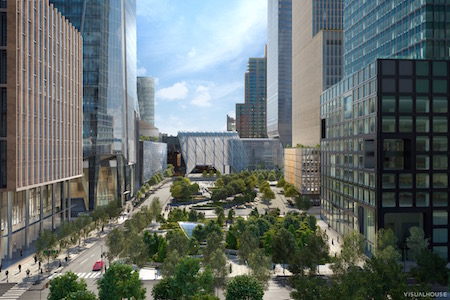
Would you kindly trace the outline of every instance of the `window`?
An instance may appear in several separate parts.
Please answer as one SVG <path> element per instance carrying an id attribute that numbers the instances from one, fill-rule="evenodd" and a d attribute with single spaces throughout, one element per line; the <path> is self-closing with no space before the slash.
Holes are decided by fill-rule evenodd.
<path id="1" fill-rule="evenodd" d="M 344 100 L 344 115 L 345 119 L 351 119 L 352 117 L 352 108 L 353 110 L 352 103 L 352 96 L 346 96 Z"/>
<path id="2" fill-rule="evenodd" d="M 433 102 L 433 112 L 436 113 L 447 113 L 448 111 L 448 101 L 446 98 L 440 97 L 434 97 Z"/>
<path id="3" fill-rule="evenodd" d="M 416 151 L 420 151 L 427 152 L 429 151 L 429 138 L 427 137 L 422 136 L 418 136 L 417 138 L 416 136 Z"/>
<path id="4" fill-rule="evenodd" d="M 385 113 L 395 113 L 396 109 L 395 108 L 395 97 L 391 96 L 383 96 L 382 101 L 382 112 Z"/>
<path id="5" fill-rule="evenodd" d="M 447 174 L 439 173 L 434 173 L 433 176 L 433 187 L 436 188 L 446 188 L 448 185 L 448 178 Z"/>
<path id="6" fill-rule="evenodd" d="M 416 188 L 429 188 L 430 184 L 430 181 L 429 174 L 422 173 L 418 173 L 417 175 L 416 173 Z"/>
<path id="7" fill-rule="evenodd" d="M 396 124 L 396 120 L 394 116 L 383 116 L 382 119 L 382 132 L 387 133 L 391 133 L 395 132 Z"/>
<path id="8" fill-rule="evenodd" d="M 433 76 L 447 76 L 447 62 L 439 61 L 433 61 Z"/>
<path id="9" fill-rule="evenodd" d="M 399 112 L 402 113 L 408 113 L 412 112 L 413 105 L 412 98 L 410 97 L 402 96 L 400 97 L 399 98 Z"/>
<path id="10" fill-rule="evenodd" d="M 429 119 L 428 117 L 420 116 L 418 117 L 416 117 L 416 132 L 428 133 L 430 131 L 429 126 Z"/>
<path id="11" fill-rule="evenodd" d="M 446 136 L 434 136 L 433 139 L 433 150 L 436 151 L 441 151 L 446 152 L 448 149 L 448 140 Z"/>
<path id="12" fill-rule="evenodd" d="M 428 207 L 429 205 L 429 201 L 430 197 L 428 192 L 420 192 L 416 193 L 416 207 Z"/>
<path id="13" fill-rule="evenodd" d="M 419 93 L 429 93 L 429 80 L 427 79 L 416 79 L 416 92 Z"/>
<path id="14" fill-rule="evenodd" d="M 447 170 L 448 168 L 448 157 L 443 155 L 434 155 L 433 158 L 433 170 Z"/>
<path id="15" fill-rule="evenodd" d="M 396 205 L 395 197 L 395 193 L 393 192 L 383 192 L 382 195 L 382 206 L 385 207 L 395 207 Z"/>
<path id="16" fill-rule="evenodd" d="M 435 117 L 437 116 L 433 117 L 433 132 L 438 133 L 446 133 L 448 130 L 447 118 L 445 117 Z"/>
<path id="17" fill-rule="evenodd" d="M 447 243 L 448 239 L 448 229 L 446 228 L 437 228 L 433 229 L 433 242 L 436 243 Z"/>
<path id="18" fill-rule="evenodd" d="M 429 65 L 428 61 L 417 61 L 416 64 L 416 75 L 419 76 L 428 76 L 429 74 Z"/>
<path id="19" fill-rule="evenodd" d="M 406 116 L 400 116 L 399 119 L 399 132 L 412 132 L 413 130 L 413 124 L 412 117 Z"/>
<path id="20" fill-rule="evenodd" d="M 430 164 L 430 159 L 428 155 L 417 155 L 416 158 L 416 168 L 419 170 L 429 170 Z"/>
<path id="21" fill-rule="evenodd" d="M 399 187 L 402 188 L 412 188 L 413 180 L 412 174 L 408 173 L 404 173 L 406 174 L 399 174 Z"/>
<path id="22" fill-rule="evenodd" d="M 446 211 L 434 210 L 433 213 L 433 225 L 447 225 L 448 223 L 448 212 Z"/>
<path id="23" fill-rule="evenodd" d="M 446 207 L 448 204 L 448 193 L 446 192 L 433 192 L 433 206 L 438 207 Z"/>
<path id="24" fill-rule="evenodd" d="M 383 143 L 384 161 L 383 165 L 385 170 L 399 170 L 404 169 L 404 141 L 400 139 L 385 139 Z"/>
<path id="25" fill-rule="evenodd" d="M 387 93 L 395 93 L 396 91 L 396 83 L 395 79 L 387 78 L 383 78 L 382 81 L 382 92 Z"/>
<path id="26" fill-rule="evenodd" d="M 394 189 L 396 186 L 395 178 L 395 174 L 383 174 L 382 177 L 382 188 L 385 189 Z"/>
<path id="27" fill-rule="evenodd" d="M 408 192 L 400 192 L 399 195 L 399 207 L 412 207 L 412 193 Z"/>
<path id="28" fill-rule="evenodd" d="M 416 100 L 416 112 L 421 113 L 429 113 L 429 99 L 426 97 L 417 97 Z"/>

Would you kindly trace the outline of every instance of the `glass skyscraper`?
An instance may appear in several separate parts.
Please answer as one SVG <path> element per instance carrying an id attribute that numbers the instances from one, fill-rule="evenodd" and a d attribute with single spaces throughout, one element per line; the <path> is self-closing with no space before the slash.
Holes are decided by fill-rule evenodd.
<path id="1" fill-rule="evenodd" d="M 268 28 L 267 51 L 267 131 L 268 137 L 278 137 L 285 148 L 288 144 L 292 144 L 292 0 L 268 0 Z"/>
<path id="2" fill-rule="evenodd" d="M 351 0 L 345 1 L 344 14 L 344 53 L 345 75 L 351 74 L 371 63 L 377 58 L 381 58 L 448 59 L 450 46 L 450 5 L 449 1 L 433 0 L 417 0 L 375 1 Z"/>
<path id="3" fill-rule="evenodd" d="M 110 201 L 116 199 L 124 200 L 124 195 L 132 194 L 134 189 L 134 165 L 136 161 L 136 156 L 138 137 L 136 128 L 138 113 L 136 78 L 136 0 L 87 0 L 81 1 L 49 0 L 81 33 L 83 40 L 83 138 L 84 176 L 77 192 L 72 196 L 84 199 L 89 209 L 93 209 L 98 205 L 105 205 Z"/>
<path id="4" fill-rule="evenodd" d="M 266 137 L 266 61 L 266 57 L 262 58 L 249 58 L 247 71 L 245 75 L 245 104 L 236 104 L 236 128 L 241 138 L 262 138 Z"/>

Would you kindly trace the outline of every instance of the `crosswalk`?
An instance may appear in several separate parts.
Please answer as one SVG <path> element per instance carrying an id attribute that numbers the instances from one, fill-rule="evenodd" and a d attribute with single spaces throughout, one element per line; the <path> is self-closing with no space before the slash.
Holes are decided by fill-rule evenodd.
<path id="1" fill-rule="evenodd" d="M 84 272 L 80 273 L 74 273 L 79 277 L 77 278 L 90 279 L 95 279 L 101 276 L 101 272 Z M 48 278 L 50 279 L 57 278 L 55 277 L 61 276 L 65 273 L 54 273 Z"/>
<path id="2" fill-rule="evenodd" d="M 1 297 L 0 295 L 0 300 L 12 300 L 19 299 L 32 285 L 32 283 L 18 283 L 7 291 Z"/>

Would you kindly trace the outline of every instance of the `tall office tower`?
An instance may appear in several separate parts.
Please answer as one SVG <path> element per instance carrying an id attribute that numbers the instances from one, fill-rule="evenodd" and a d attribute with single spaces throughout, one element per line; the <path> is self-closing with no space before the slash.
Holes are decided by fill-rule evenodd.
<path id="1" fill-rule="evenodd" d="M 59 0 L 50 0 L 59 11 L 70 20 L 83 36 L 83 56 L 84 60 L 83 71 L 83 141 L 84 177 L 77 183 L 73 197 L 79 199 L 81 205 L 90 210 L 108 203 L 116 199 L 123 201 L 129 197 L 134 191 L 136 178 L 134 172 L 138 139 L 137 124 L 139 116 L 138 111 L 136 73 L 136 5 L 135 0 L 96 1 L 92 0 L 77 1 Z"/>
<path id="2" fill-rule="evenodd" d="M 1 221 L 0 258 L 9 260 L 16 251 L 24 250 L 38 237 L 40 229 L 52 230 L 59 226 L 60 222 L 70 215 L 70 196 L 69 181 L 82 176 L 82 39 L 80 33 L 45 0 L 27 1 L 0 1 L 0 23 L 2 27 L 0 34 L 0 185 Z"/>
<path id="3" fill-rule="evenodd" d="M 404 243 L 409 234 L 409 227 L 416 226 L 423 228 L 433 250 L 444 258 L 449 259 L 448 204 L 448 179 L 450 174 L 448 166 L 448 111 L 450 65 L 448 60 L 430 60 L 425 58 L 446 56 L 450 39 L 443 22 L 448 19 L 444 12 L 450 10 L 450 3 L 439 1 L 386 1 L 382 3 L 362 1 L 346 1 L 344 16 L 353 18 L 345 20 L 345 53 L 360 53 L 364 58 L 364 62 L 355 56 L 346 56 L 348 64 L 345 68 L 349 72 L 356 71 L 343 78 L 340 82 L 322 93 L 321 104 L 321 215 L 334 229 L 343 235 L 354 229 L 366 236 L 366 250 L 370 253 L 375 245 L 376 232 L 381 228 L 392 228 L 400 242 Z M 364 6 L 365 14 L 353 14 L 358 8 Z M 417 59 L 398 59 L 399 54 Z M 368 63 L 368 52 L 375 60 Z M 392 55 L 393 59 L 385 59 L 385 55 Z M 383 59 L 375 59 L 379 55 Z"/>
<path id="4" fill-rule="evenodd" d="M 227 115 L 227 131 L 236 131 L 236 119 Z"/>
<path id="5" fill-rule="evenodd" d="M 449 59 L 449 53 L 450 45 L 448 24 L 449 20 L 448 10 L 450 5 L 448 1 L 430 0 L 416 1 L 412 0 L 394 1 L 371 1 L 353 0 L 345 2 L 344 17 L 345 38 L 344 51 L 345 76 L 355 73 L 378 58 L 442 59 Z"/>
<path id="6" fill-rule="evenodd" d="M 269 137 L 279 138 L 283 146 L 292 145 L 292 0 L 268 0 L 268 29 L 267 52 L 267 133 Z"/>
<path id="7" fill-rule="evenodd" d="M 159 130 L 155 126 L 155 92 L 154 77 L 137 77 L 137 94 L 139 106 L 140 119 L 139 124 L 139 135 L 147 137 L 159 137 Z"/>
<path id="8" fill-rule="evenodd" d="M 236 104 L 236 128 L 241 138 L 261 138 L 266 137 L 266 57 L 261 58 L 249 58 L 247 71 L 245 75 L 245 104 Z"/>
<path id="9" fill-rule="evenodd" d="M 319 185 L 319 148 L 315 146 L 320 143 L 320 96 L 323 91 L 340 80 L 342 75 L 342 43 L 343 33 L 342 28 L 343 22 L 342 18 L 343 0 L 306 0 L 304 1 L 293 1 L 292 12 L 293 18 L 292 41 L 293 45 L 292 86 L 292 148 L 286 148 L 285 153 L 285 179 L 296 187 L 298 191 L 318 200 L 320 192 Z"/>

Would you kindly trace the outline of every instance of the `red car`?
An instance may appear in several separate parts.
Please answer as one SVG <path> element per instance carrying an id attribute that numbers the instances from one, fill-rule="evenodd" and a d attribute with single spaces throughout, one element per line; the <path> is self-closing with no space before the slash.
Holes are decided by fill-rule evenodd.
<path id="1" fill-rule="evenodd" d="M 93 267 L 93 271 L 99 271 L 103 269 L 101 268 L 103 268 L 105 264 L 102 260 L 97 260 L 99 261 L 96 261 Z"/>

